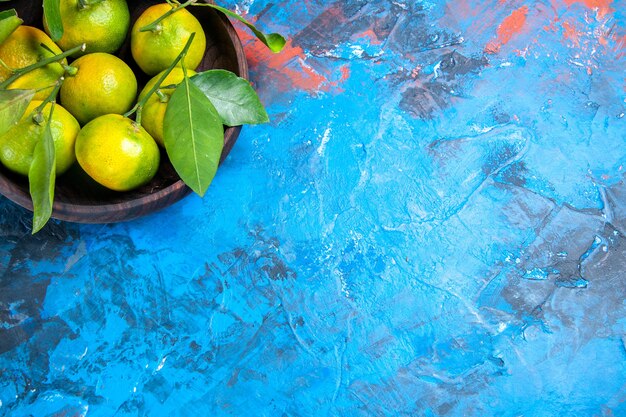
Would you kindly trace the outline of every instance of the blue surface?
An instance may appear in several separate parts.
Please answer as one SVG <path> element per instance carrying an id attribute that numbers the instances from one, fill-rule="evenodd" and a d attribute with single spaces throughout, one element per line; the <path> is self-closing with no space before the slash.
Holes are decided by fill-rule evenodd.
<path id="1" fill-rule="evenodd" d="M 124 224 L 92 226 L 53 222 L 32 238 L 29 213 L 4 199 L 0 200 L 0 416 L 626 416 L 626 118 L 626 2 L 589 0 L 447 2 L 246 0 L 220 3 L 257 19 L 262 28 L 287 34 L 291 40 L 283 54 L 273 56 L 241 29 L 255 84 L 274 122 L 267 126 L 246 127 L 204 199 L 193 196 L 157 214 Z"/>

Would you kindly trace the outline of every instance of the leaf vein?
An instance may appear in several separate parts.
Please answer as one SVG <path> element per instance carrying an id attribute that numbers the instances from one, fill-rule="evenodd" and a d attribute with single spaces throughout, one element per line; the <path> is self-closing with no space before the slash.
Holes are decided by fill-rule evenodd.
<path id="1" fill-rule="evenodd" d="M 197 184 L 198 184 L 198 189 L 201 189 L 200 169 L 198 163 L 198 153 L 196 147 L 196 140 L 194 126 L 193 115 L 193 111 L 191 103 L 191 90 L 189 86 L 189 79 L 185 76 L 186 96 L 189 114 L 189 125 L 192 141 L 192 151 L 194 155 L 194 161 Z"/>

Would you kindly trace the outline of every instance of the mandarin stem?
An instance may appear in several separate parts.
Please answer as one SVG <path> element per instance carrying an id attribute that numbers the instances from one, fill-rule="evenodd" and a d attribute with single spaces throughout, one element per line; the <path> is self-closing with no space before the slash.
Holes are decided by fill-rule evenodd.
<path id="1" fill-rule="evenodd" d="M 79 51 L 84 51 L 87 45 L 83 43 L 82 45 L 75 47 L 64 52 L 58 55 L 41 60 L 31 65 L 18 70 L 10 77 L 0 84 L 0 89 L 4 89 L 10 85 L 14 81 L 23 75 L 34 70 L 55 62 L 59 61 Z"/>
<path id="2" fill-rule="evenodd" d="M 72 76 L 76 74 L 78 70 L 76 67 L 73 67 L 63 63 L 59 63 L 64 69 L 67 74 Z M 55 52 L 47 45 L 43 43 L 40 43 L 40 47 L 44 48 L 52 54 L 55 55 Z"/>
<path id="3" fill-rule="evenodd" d="M 165 103 L 169 101 L 169 97 L 160 90 L 162 89 L 159 89 L 155 91 L 155 93 L 158 97 L 160 102 L 163 103 Z"/>
<path id="4" fill-rule="evenodd" d="M 103 1 L 104 0 L 78 0 L 78 5 L 79 9 L 84 9 L 92 5 L 94 5 L 99 3 Z"/>
<path id="5" fill-rule="evenodd" d="M 55 80 L 55 83 L 51 85 L 44 87 L 39 88 L 33 91 L 36 93 L 47 90 L 48 89 L 53 88 L 55 87 L 57 82 Z"/>
<path id="6" fill-rule="evenodd" d="M 188 78 L 187 73 L 187 69 L 184 60 L 182 60 L 181 63 L 181 68 L 183 72 L 184 80 L 186 81 Z"/>
<path id="7" fill-rule="evenodd" d="M 71 66 L 63 64 L 61 64 L 65 71 L 68 75 L 73 76 L 77 74 L 79 68 Z"/>
<path id="8" fill-rule="evenodd" d="M 55 101 L 59 91 L 65 79 L 62 75 L 56 82 L 53 90 L 42 102 L 36 109 L 37 111 L 41 111 L 45 106 L 47 104 L 50 102 Z"/>
<path id="9" fill-rule="evenodd" d="M 143 105 L 138 105 L 136 111 L 135 123 L 138 125 L 141 125 L 142 113 L 143 109 Z"/>
<path id="10" fill-rule="evenodd" d="M 181 52 L 168 68 L 163 73 L 159 78 L 155 84 L 141 100 L 130 110 L 124 114 L 124 117 L 128 117 L 137 111 L 136 121 L 140 123 L 141 117 L 141 111 L 146 102 L 155 91 L 159 89 L 161 84 L 173 69 L 175 68 L 179 61 L 185 57 L 188 51 L 195 36 L 195 32 L 190 35 L 190 36 L 185 46 Z"/>
<path id="11" fill-rule="evenodd" d="M 42 42 L 38 45 L 41 47 L 45 49 L 50 52 L 50 53 L 54 55 L 56 54 L 49 46 Z"/>
<path id="12" fill-rule="evenodd" d="M 174 13 L 196 2 L 198 0 L 188 0 L 188 1 L 173 8 L 168 11 L 161 16 L 153 22 L 139 29 L 139 32 L 158 31 L 159 23 Z"/>

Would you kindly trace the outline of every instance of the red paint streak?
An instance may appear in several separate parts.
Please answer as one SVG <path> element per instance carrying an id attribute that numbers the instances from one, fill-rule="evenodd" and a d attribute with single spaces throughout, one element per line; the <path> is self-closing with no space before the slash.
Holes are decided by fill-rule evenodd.
<path id="1" fill-rule="evenodd" d="M 370 44 L 373 45 L 379 45 L 382 43 L 376 34 L 372 29 L 370 29 L 356 35 L 355 38 L 356 39 L 368 38 L 370 40 Z"/>
<path id="2" fill-rule="evenodd" d="M 500 50 L 502 45 L 499 43 L 495 41 L 491 41 L 484 47 L 484 52 L 488 54 L 497 54 Z"/>
<path id="3" fill-rule="evenodd" d="M 497 31 L 498 39 L 503 45 L 509 42 L 514 35 L 520 33 L 525 23 L 528 12 L 528 6 L 523 6 L 515 11 L 505 19 L 499 27 Z"/>
<path id="4" fill-rule="evenodd" d="M 345 81 L 350 77 L 351 73 L 349 66 L 347 64 L 340 67 L 340 71 L 341 75 L 340 79 L 337 81 L 329 82 L 328 85 L 334 87 L 334 91 L 337 93 L 341 93 L 345 91 L 344 89 L 339 86 L 339 84 L 343 83 Z"/>
<path id="5" fill-rule="evenodd" d="M 293 45 L 289 39 L 281 53 L 274 54 L 258 39 L 244 30 L 238 30 L 238 34 L 245 46 L 246 56 L 250 67 L 260 67 L 263 72 L 268 73 L 264 75 L 275 82 L 271 83 L 284 91 L 293 90 L 303 90 L 308 92 L 331 91 L 342 92 L 338 85 L 350 78 L 350 69 L 346 64 L 340 68 L 340 75 L 325 70 L 307 57 L 302 48 Z"/>
<path id="6" fill-rule="evenodd" d="M 528 47 L 522 50 L 518 49 L 516 49 L 513 51 L 517 56 L 525 58 L 528 52 Z"/>
<path id="7" fill-rule="evenodd" d="M 599 17 L 603 17 L 607 14 L 611 13 L 615 10 L 610 7 L 614 0 L 564 0 L 568 7 L 576 3 L 583 3 L 587 8 L 596 10 L 597 8 Z"/>
<path id="8" fill-rule="evenodd" d="M 576 29 L 574 25 L 566 21 L 562 25 L 564 32 L 562 37 L 566 40 L 570 40 L 576 47 L 580 46 L 580 37 L 582 33 Z"/>
<path id="9" fill-rule="evenodd" d="M 550 25 L 548 27 L 547 25 L 543 26 L 544 31 L 549 32 L 557 32 L 558 30 L 558 23 L 560 20 L 558 16 L 556 17 L 550 21 Z"/>
<path id="10" fill-rule="evenodd" d="M 301 47 L 293 46 L 289 40 L 284 48 L 280 53 L 274 54 L 261 42 L 246 31 L 242 30 L 238 30 L 238 34 L 245 46 L 247 60 L 251 66 L 264 66 L 268 71 L 272 73 L 269 77 L 276 77 L 282 81 L 276 84 L 287 89 L 300 89 L 308 91 L 317 91 L 321 89 L 323 85 L 329 82 L 323 75 L 318 73 L 310 66 L 305 63 L 307 58 Z"/>
<path id="11" fill-rule="evenodd" d="M 349 78 L 351 74 L 350 69 L 347 65 L 345 65 L 340 68 L 340 70 L 342 75 L 340 81 L 340 82 L 344 82 L 345 81 Z"/>
<path id="12" fill-rule="evenodd" d="M 494 54 L 500 51 L 501 47 L 509 42 L 513 37 L 521 32 L 526 22 L 527 15 L 529 10 L 527 6 L 524 6 L 514 11 L 502 21 L 497 30 L 497 38 L 488 43 L 485 48 L 485 52 L 488 53 Z"/>

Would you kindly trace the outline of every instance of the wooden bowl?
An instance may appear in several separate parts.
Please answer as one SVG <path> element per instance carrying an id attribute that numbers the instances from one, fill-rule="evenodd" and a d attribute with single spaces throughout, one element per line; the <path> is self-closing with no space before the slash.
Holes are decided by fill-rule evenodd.
<path id="1" fill-rule="evenodd" d="M 104 223 L 126 221 L 139 217 L 166 207 L 180 200 L 191 192 L 179 177 L 169 161 L 165 152 L 161 150 L 161 162 L 158 172 L 151 182 L 137 189 L 127 192 L 115 192 L 102 187 L 89 178 L 76 163 L 67 173 L 57 177 L 52 217 L 66 221 L 84 223 Z M 235 30 L 225 15 L 207 7 L 188 7 L 188 10 L 196 16 L 203 26 L 207 40 L 205 55 L 197 71 L 201 71 L 216 68 L 229 70 L 241 77 L 248 79 L 248 68 L 243 48 Z M 32 210 L 32 205 L 27 178 L 13 173 L 0 164 L 0 194 L 27 209 Z M 15 8 L 25 24 L 42 28 L 42 1 L 24 0 L 15 0 L 0 4 L 0 10 Z M 129 34 L 124 44 L 116 55 L 128 63 L 136 74 L 140 90 L 149 79 L 134 62 L 131 55 Z M 131 25 L 148 6 L 165 1 L 153 0 L 128 0 L 131 17 Z M 222 162 L 232 148 L 241 130 L 239 127 L 225 127 L 225 142 L 221 157 Z"/>

